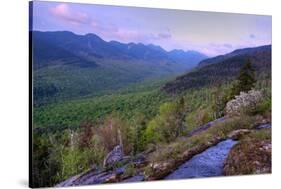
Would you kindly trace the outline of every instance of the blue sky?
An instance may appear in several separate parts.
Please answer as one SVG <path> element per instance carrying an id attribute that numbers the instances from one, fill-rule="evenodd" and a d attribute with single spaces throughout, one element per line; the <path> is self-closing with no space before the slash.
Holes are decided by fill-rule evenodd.
<path id="1" fill-rule="evenodd" d="M 114 40 L 126 43 L 133 42 L 140 42 L 146 44 L 153 44 L 162 46 L 166 50 L 178 49 L 199 51 L 208 55 L 213 56 L 227 53 L 239 48 L 250 47 L 271 44 L 271 33 L 272 25 L 271 16 L 252 15 L 193 11 L 161 9 L 112 6 L 95 5 L 91 4 L 63 3 L 35 1 L 33 8 L 33 29 L 43 31 L 71 31 L 77 34 L 95 33 L 107 41 Z"/>

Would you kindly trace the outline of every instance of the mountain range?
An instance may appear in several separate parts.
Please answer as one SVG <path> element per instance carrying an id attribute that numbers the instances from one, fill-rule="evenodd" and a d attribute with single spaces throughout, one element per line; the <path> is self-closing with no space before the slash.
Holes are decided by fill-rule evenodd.
<path id="1" fill-rule="evenodd" d="M 182 73 L 196 66 L 199 62 L 208 57 L 200 52 L 177 50 L 167 51 L 160 47 L 152 44 L 146 45 L 139 43 L 130 43 L 126 44 L 115 41 L 106 41 L 94 34 L 78 35 L 68 31 L 50 32 L 32 31 L 33 60 L 34 102 L 43 102 L 55 97 L 64 98 L 68 98 L 82 96 L 104 94 L 114 90 L 122 88 L 131 84 L 154 78 L 170 76 Z"/>
<path id="2" fill-rule="evenodd" d="M 33 56 L 34 98 L 35 105 L 52 101 L 75 98 L 80 97 L 110 94 L 114 91 L 124 88 L 130 85 L 152 79 L 177 77 L 163 86 L 162 90 L 169 93 L 176 93 L 191 89 L 199 88 L 211 85 L 220 85 L 227 82 L 231 82 L 238 74 L 241 68 L 247 60 L 251 61 L 258 77 L 263 78 L 271 77 L 271 45 L 250 48 L 238 49 L 230 53 L 210 58 L 200 52 L 177 50 L 167 51 L 159 46 L 151 44 L 147 45 L 140 43 L 122 43 L 115 41 L 106 41 L 94 34 L 78 35 L 68 31 L 48 32 L 32 31 Z"/>
<path id="3" fill-rule="evenodd" d="M 67 60 L 72 59 L 79 60 L 83 60 L 88 63 L 90 67 L 95 65 L 94 60 L 104 59 L 127 60 L 137 60 L 155 62 L 164 61 L 171 64 L 180 65 L 184 68 L 191 68 L 197 65 L 197 63 L 206 58 L 208 56 L 196 51 L 189 51 L 177 50 L 167 51 L 160 47 L 152 44 L 146 45 L 139 43 L 130 43 L 126 44 L 115 41 L 106 42 L 98 36 L 94 34 L 78 35 L 68 31 L 54 32 L 47 32 L 33 31 L 33 38 L 34 54 L 35 64 L 35 68 L 47 66 L 50 61 L 58 60 Z"/>

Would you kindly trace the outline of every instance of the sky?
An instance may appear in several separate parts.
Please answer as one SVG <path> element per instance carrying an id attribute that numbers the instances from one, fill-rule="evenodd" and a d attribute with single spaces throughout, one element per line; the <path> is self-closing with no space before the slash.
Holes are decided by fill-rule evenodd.
<path id="1" fill-rule="evenodd" d="M 35 1 L 33 5 L 33 30 L 42 31 L 70 31 L 77 34 L 82 34 L 93 33 L 99 36 L 106 41 L 114 40 L 125 43 L 133 42 L 138 43 L 159 45 L 166 50 L 181 49 L 186 51 L 193 50 L 201 52 L 209 56 L 214 56 L 227 53 L 239 48 L 252 47 L 271 44 L 272 25 L 271 16 L 207 12 L 148 8 L 144 8 L 117 6 L 112 6 L 72 3 L 61 3 L 53 2 Z"/>

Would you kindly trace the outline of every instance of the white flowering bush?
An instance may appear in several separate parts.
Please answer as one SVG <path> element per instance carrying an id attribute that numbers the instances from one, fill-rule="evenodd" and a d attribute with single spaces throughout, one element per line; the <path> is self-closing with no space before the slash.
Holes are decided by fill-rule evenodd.
<path id="1" fill-rule="evenodd" d="M 233 116 L 234 115 L 238 115 L 238 116 L 244 113 L 249 113 L 254 112 L 258 104 L 262 99 L 262 95 L 261 91 L 253 90 L 251 90 L 246 93 L 247 92 L 240 92 L 240 95 L 234 97 L 236 98 L 230 101 L 226 104 L 226 114 L 229 115 Z"/>

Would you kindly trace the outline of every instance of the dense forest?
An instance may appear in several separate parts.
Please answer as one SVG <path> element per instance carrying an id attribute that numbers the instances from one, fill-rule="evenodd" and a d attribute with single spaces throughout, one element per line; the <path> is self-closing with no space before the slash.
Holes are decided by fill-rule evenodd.
<path id="1" fill-rule="evenodd" d="M 199 149 L 207 143 L 215 143 L 214 136 L 219 140 L 223 139 L 232 131 L 239 129 L 251 129 L 258 124 L 261 119 L 271 121 L 271 46 L 236 51 L 226 55 L 204 60 L 201 64 L 184 73 L 178 70 L 190 68 L 181 63 L 172 69 L 170 65 L 175 65 L 176 57 L 155 47 L 132 44 L 138 50 L 124 53 L 124 44 L 113 42 L 109 45 L 95 36 L 75 36 L 71 33 L 59 33 L 60 37 L 56 38 L 54 33 L 47 35 L 37 32 L 35 36 L 37 41 L 43 40 L 44 43 L 34 44 L 39 53 L 44 48 L 56 48 L 63 57 L 58 59 L 55 54 L 49 55 L 37 53 L 39 57 L 35 57 L 34 74 L 33 143 L 32 185 L 36 187 L 53 186 L 73 176 L 92 170 L 112 169 L 123 166 L 122 162 L 109 168 L 104 166 L 104 160 L 107 154 L 116 146 L 120 144 L 121 137 L 124 155 L 133 158 L 144 153 L 148 162 L 163 162 L 170 158 L 177 160 L 178 155 L 187 149 Z M 239 116 L 228 113 L 227 106 L 228 102 L 235 100 L 241 93 L 250 94 L 253 90 L 258 91 L 261 97 L 251 108 L 245 107 Z M 65 45 L 65 49 L 54 45 L 60 41 L 51 40 L 54 44 L 49 44 L 49 38 L 66 41 L 72 40 L 81 49 L 85 48 L 78 41 L 96 40 L 105 50 L 101 52 L 91 49 L 92 54 L 85 50 L 76 54 L 71 54 L 73 45 Z M 186 139 L 194 130 L 207 123 L 222 117 L 227 117 L 226 121 L 209 129 L 203 134 L 198 134 Z M 263 131 L 257 135 L 254 131 L 240 141 L 263 140 L 270 138 L 270 133 Z M 147 163 L 143 169 L 149 181 L 160 177 L 156 169 L 151 169 Z M 131 177 L 137 173 L 140 169 L 130 164 L 124 174 Z M 226 174 L 240 174 L 240 169 L 232 169 L 230 162 Z M 121 60 L 113 60 L 105 57 L 110 56 L 102 52 L 108 52 L 112 56 L 124 55 Z M 150 52 L 147 57 L 139 56 L 143 49 Z M 155 62 L 153 66 L 138 66 L 150 61 Z M 207 56 L 196 54 L 198 63 Z M 107 61 L 107 67 L 100 66 Z M 253 172 L 246 171 L 241 174 L 248 174 Z M 228 162 L 233 161 L 229 157 Z"/>

